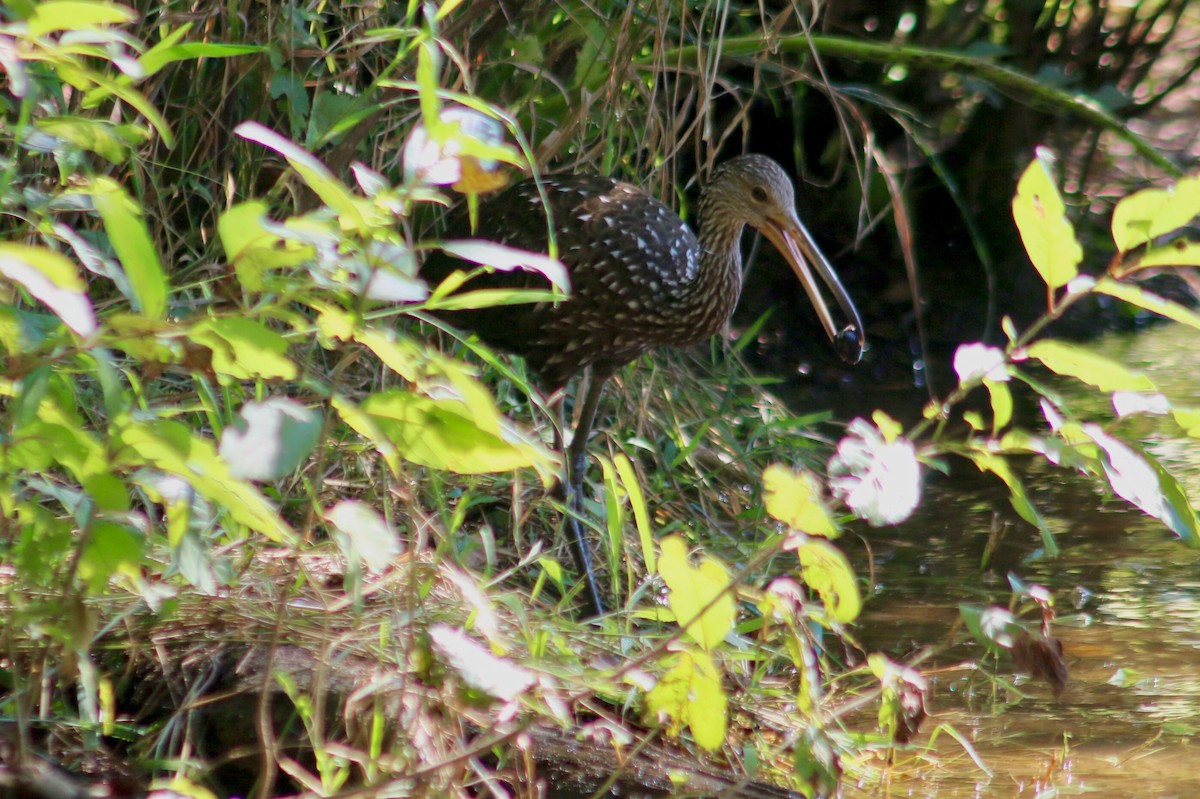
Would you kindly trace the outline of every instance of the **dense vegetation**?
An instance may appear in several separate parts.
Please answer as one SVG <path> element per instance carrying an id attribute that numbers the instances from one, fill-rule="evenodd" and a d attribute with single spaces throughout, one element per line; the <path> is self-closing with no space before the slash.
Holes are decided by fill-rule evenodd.
<path id="1" fill-rule="evenodd" d="M 853 636 L 865 584 L 835 540 L 851 515 L 881 526 L 904 519 L 920 500 L 920 473 L 960 460 L 999 478 L 1050 558 L 1059 545 L 1022 486 L 1018 464 L 1030 456 L 1091 475 L 1192 545 L 1200 544 L 1200 524 L 1184 490 L 1153 457 L 1066 403 L 1046 380 L 1047 371 L 1200 432 L 1200 410 L 1163 398 L 1150 381 L 1078 345 L 1044 337 L 1047 326 L 1102 295 L 1200 329 L 1196 313 L 1115 279 L 1149 269 L 1200 265 L 1200 246 L 1174 235 L 1200 211 L 1197 181 L 1132 194 L 1116 208 L 1109 237 L 1075 235 L 1094 186 L 1120 184 L 1109 151 L 1175 178 L 1175 160 L 1124 125 L 1157 109 L 1196 69 L 1174 48 L 1186 3 L 1167 0 L 1109 12 L 1104 4 L 938 3 L 913 13 L 896 4 L 846 3 L 815 21 L 790 4 L 495 2 L 128 6 L 54 0 L 10 3 L 0 12 L 0 232 L 2 390 L 0 494 L 0 777 L 45 792 L 43 762 L 130 793 L 155 781 L 183 794 L 309 792 L 320 795 L 528 792 L 539 774 L 589 792 L 612 787 L 754 794 L 777 784 L 809 797 L 831 792 L 845 769 L 867 775 L 922 732 L 924 676 L 897 653 L 864 652 Z M 520 171 L 559 169 L 619 174 L 688 213 L 697 174 L 745 147 L 768 152 L 831 185 L 815 215 L 824 230 L 855 230 L 879 263 L 906 263 L 916 293 L 917 242 L 935 229 L 965 245 L 937 288 L 932 345 L 918 321 L 878 343 L 874 374 L 889 374 L 901 352 L 951 356 L 955 383 L 907 430 L 883 412 L 850 422 L 833 446 L 823 411 L 797 416 L 768 395 L 741 357 L 764 341 L 807 334 L 745 310 L 737 333 L 699 353 L 665 354 L 627 368 L 608 397 L 606 433 L 595 445 L 588 521 L 617 610 L 595 623 L 572 620 L 576 584 L 557 537 L 555 414 L 519 364 L 431 320 L 428 310 L 532 298 L 472 292 L 468 273 L 431 287 L 418 274 L 445 205 L 476 200 Z M 1016 581 L 1012 608 L 963 607 L 964 624 L 992 655 L 987 671 L 1030 671 L 1058 692 L 1067 678 L 1045 589 Z M 481 266 L 554 270 L 552 261 L 479 243 L 455 251 Z M 1013 418 L 1014 380 L 1040 398 L 1040 418 Z M 850 274 L 849 283 L 882 298 L 885 276 Z M 1079 275 L 1090 262 L 1109 263 L 1109 278 Z M 871 301 L 875 319 L 897 310 Z"/>

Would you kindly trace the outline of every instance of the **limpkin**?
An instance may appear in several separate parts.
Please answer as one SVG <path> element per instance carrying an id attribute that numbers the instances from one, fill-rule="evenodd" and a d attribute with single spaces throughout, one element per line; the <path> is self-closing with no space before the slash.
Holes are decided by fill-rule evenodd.
<path id="1" fill-rule="evenodd" d="M 544 389 L 563 389 L 571 378 L 590 366 L 591 376 L 578 413 L 579 420 L 567 450 L 567 519 L 574 558 L 585 582 L 592 614 L 603 614 L 604 604 L 594 575 L 589 545 L 580 522 L 587 443 L 604 385 L 615 371 L 656 345 L 686 346 L 711 337 L 727 323 L 739 297 L 742 283 L 740 238 L 746 224 L 758 230 L 780 251 L 801 281 L 829 337 L 844 360 L 856 364 L 865 348 L 861 319 L 839 279 L 795 213 L 793 183 L 776 162 L 762 155 L 744 155 L 718 165 L 700 197 L 698 235 L 664 204 L 631 185 L 598 176 L 557 176 L 519 182 L 480 206 L 478 228 L 472 232 L 461 219 L 446 238 L 474 237 L 541 254 L 549 251 L 549 217 L 559 257 L 572 281 L 569 297 L 563 301 L 440 313 L 451 325 L 476 333 L 488 345 L 521 355 Z M 479 277 L 470 287 L 545 287 L 545 280 L 532 272 L 495 272 Z M 436 251 L 422 267 L 422 275 L 436 284 L 464 264 Z M 849 321 L 841 328 L 834 322 L 812 270 L 821 276 Z"/>

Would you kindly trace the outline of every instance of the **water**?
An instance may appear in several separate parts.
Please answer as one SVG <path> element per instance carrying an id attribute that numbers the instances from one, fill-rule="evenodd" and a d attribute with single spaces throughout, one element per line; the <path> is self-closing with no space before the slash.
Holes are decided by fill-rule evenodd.
<path id="1" fill-rule="evenodd" d="M 1109 496 L 1091 480 L 1032 461 L 1023 478 L 1034 502 L 1044 514 L 1063 551 L 1055 561 L 1037 557 L 1041 537 L 1012 513 L 1004 486 L 961 462 L 949 478 L 930 478 L 921 511 L 901 527 L 878 530 L 863 527 L 840 540 L 862 572 L 872 568 L 874 590 L 862 622 L 861 638 L 868 650 L 883 650 L 898 659 L 932 646 L 935 654 L 921 665 L 931 677 L 930 714 L 915 745 L 895 752 L 889 767 L 882 751 L 849 766 L 859 780 L 847 779 L 842 799 L 866 797 L 936 797 L 940 799 L 1096 795 L 1110 799 L 1200 797 L 1200 552 L 1175 538 L 1163 525 Z M 985 654 L 961 626 L 949 641 L 961 603 L 1008 605 L 1008 573 L 1050 588 L 1056 601 L 1055 633 L 1063 643 L 1070 674 L 1067 690 L 1057 700 L 1046 685 L 1013 674 L 1009 658 L 986 662 L 984 670 L 1001 678 L 997 682 L 972 666 Z M 1200 374 L 1193 368 L 1196 331 L 1170 325 L 1093 346 L 1147 372 L 1173 401 L 1200 405 Z M 1138 419 L 1120 423 L 1123 436 L 1139 438 L 1179 479 L 1194 499 L 1200 497 L 1200 441 L 1185 439 L 1169 424 Z M 979 764 L 950 735 L 940 734 L 931 748 L 928 737 L 940 725 L 950 725 L 975 748 Z M 1099 402 L 1085 411 L 1094 418 L 1110 417 L 1112 411 Z M 855 721 L 869 727 L 870 715 Z"/>

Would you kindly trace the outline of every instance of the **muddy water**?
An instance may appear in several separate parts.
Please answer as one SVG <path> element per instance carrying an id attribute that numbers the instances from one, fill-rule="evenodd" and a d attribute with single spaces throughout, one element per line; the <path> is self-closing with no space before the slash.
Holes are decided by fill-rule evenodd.
<path id="1" fill-rule="evenodd" d="M 860 632 L 865 646 L 899 657 L 932 649 L 924 665 L 931 677 L 930 715 L 914 745 L 896 752 L 889 768 L 882 752 L 850 765 L 842 797 L 936 797 L 940 799 L 1095 795 L 1113 799 L 1200 798 L 1200 551 L 1179 541 L 1164 526 L 1111 497 L 1089 479 L 1033 463 L 1023 479 L 1054 532 L 1063 553 L 1054 561 L 1040 557 L 1040 537 L 1010 511 L 1006 490 L 968 466 L 929 482 L 920 514 L 900 528 L 854 530 L 861 543 L 842 540 L 864 570 L 872 563 L 874 590 Z M 1055 630 L 1064 646 L 1071 678 L 1059 699 L 1043 684 L 1013 674 L 1007 657 L 973 668 L 985 654 L 963 628 L 954 633 L 960 603 L 1008 605 L 1010 573 L 1052 589 L 1058 614 Z M 1098 344 L 1097 348 L 1147 372 L 1174 402 L 1200 405 L 1200 372 L 1195 365 L 1195 331 L 1168 326 Z M 1120 423 L 1118 430 L 1141 441 L 1182 481 L 1194 500 L 1200 498 L 1200 441 L 1182 438 L 1172 425 L 1139 419 Z M 930 736 L 943 724 L 972 745 L 976 758 L 944 730 L 930 747 Z M 1079 410 L 1094 419 L 1111 417 L 1111 409 L 1099 404 Z"/>

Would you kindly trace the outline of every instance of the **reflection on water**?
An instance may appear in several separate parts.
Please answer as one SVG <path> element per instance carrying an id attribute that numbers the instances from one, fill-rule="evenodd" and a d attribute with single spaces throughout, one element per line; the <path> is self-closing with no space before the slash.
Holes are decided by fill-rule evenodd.
<path id="1" fill-rule="evenodd" d="M 1110 799 L 1200 797 L 1200 552 L 1177 540 L 1163 525 L 1136 512 L 1086 479 L 1033 462 L 1023 481 L 1064 550 L 1057 560 L 1041 559 L 1039 534 L 1016 518 L 1000 483 L 963 466 L 949 477 L 930 478 L 921 512 L 900 528 L 855 530 L 863 543 L 856 553 L 849 536 L 842 539 L 864 572 L 872 564 L 874 590 L 860 631 L 864 645 L 899 657 L 927 646 L 941 647 L 935 662 L 922 664 L 931 671 L 932 694 L 923 744 L 938 725 L 949 725 L 972 744 L 990 775 L 950 735 L 940 734 L 933 749 L 897 751 L 891 769 L 883 769 L 883 760 L 850 765 L 861 781 L 843 786 L 843 799 L 872 796 L 963 798 L 1072 796 L 1086 793 Z M 1047 686 L 1011 676 L 1008 658 L 987 666 L 1003 679 L 996 683 L 967 666 L 984 654 L 960 629 L 951 647 L 944 646 L 957 620 L 959 602 L 1008 604 L 1008 572 L 1052 589 L 1059 615 L 1056 624 L 1071 672 L 1067 691 L 1056 701 Z M 1148 373 L 1173 401 L 1193 405 L 1200 394 L 1200 376 L 1193 367 L 1195 331 L 1167 326 L 1099 346 Z M 1200 497 L 1200 441 L 1181 439 L 1169 421 L 1137 419 L 1120 422 L 1122 435 L 1136 435 L 1180 480 L 1193 498 Z M 1111 409 L 1096 405 L 1085 410 L 1093 418 L 1111 418 Z"/>

